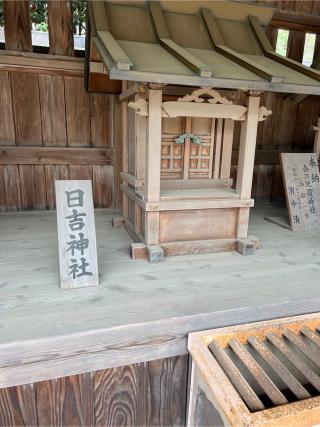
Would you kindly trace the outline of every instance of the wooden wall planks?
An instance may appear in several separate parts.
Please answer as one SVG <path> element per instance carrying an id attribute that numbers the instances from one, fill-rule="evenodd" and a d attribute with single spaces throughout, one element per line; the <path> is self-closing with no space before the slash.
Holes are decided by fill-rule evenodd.
<path id="1" fill-rule="evenodd" d="M 274 112 L 265 123 L 260 123 L 258 132 L 257 149 L 267 149 L 280 151 L 286 149 L 293 150 L 295 149 L 307 152 L 312 150 L 314 135 L 311 127 L 317 123 L 317 119 L 320 115 L 320 104 L 318 98 L 314 97 L 309 97 L 301 103 L 297 105 L 287 100 L 280 94 L 275 94 L 270 93 L 264 94 L 261 104 L 266 106 Z M 259 164 L 256 168 L 254 179 L 254 187 L 257 199 L 278 200 L 284 197 L 282 178 L 280 175 L 279 165 Z M 299 13 L 320 14 L 320 2 L 315 0 L 299 1 L 267 0 L 256 0 L 255 3 L 268 5 L 281 9 L 290 10 Z M 302 62 L 305 33 L 297 31 L 290 31 L 287 56 L 295 60 Z M 277 29 L 269 28 L 267 34 L 273 46 L 275 46 L 276 36 Z M 314 56 L 315 58 L 320 51 L 320 40 L 318 37 L 315 49 Z"/>
<path id="2" fill-rule="evenodd" d="M 185 424 L 188 366 L 188 356 L 184 355 L 105 370 L 14 387 L 0 390 L 0 426 L 22 425 L 43 426 L 165 426 L 181 426 Z"/>
<path id="3" fill-rule="evenodd" d="M 11 85 L 15 127 L 16 133 L 16 141 L 17 145 L 42 145 L 42 138 L 41 115 L 40 108 L 39 85 L 39 81 L 38 76 L 29 73 L 11 72 Z"/>
<path id="4" fill-rule="evenodd" d="M 36 403 L 35 398 L 34 388 L 32 384 L 22 385 L 23 386 L 12 387 L 5 389 L 0 389 L 0 426 L 32 426 L 37 425 Z"/>
<path id="5" fill-rule="evenodd" d="M 11 90 L 10 77 L 8 72 L 1 72 L 0 75 L 0 115 L 1 121 L 0 144 L 3 145 L 10 145 L 15 143 L 15 133 L 13 115 L 13 108 Z"/>
<path id="6" fill-rule="evenodd" d="M 90 111 L 89 94 L 84 91 L 84 83 L 82 79 L 70 77 L 65 77 L 65 87 L 66 107 L 67 129 L 68 145 L 70 146 L 85 147 L 90 146 Z"/>
<path id="7" fill-rule="evenodd" d="M 53 164 L 52 152 L 35 154 L 35 161 L 39 155 L 39 164 L 31 164 L 17 157 L 16 165 L 12 160 L 0 163 L 0 210 L 47 209 L 54 209 L 54 179 L 92 179 L 93 185 L 95 207 L 110 207 L 113 203 L 113 150 L 115 145 L 114 112 L 115 96 L 88 94 L 84 90 L 82 77 L 70 77 L 62 75 L 51 75 L 1 71 L 0 76 L 0 152 L 2 146 L 8 149 L 15 146 L 24 147 L 39 147 L 57 150 L 62 147 L 67 151 L 70 147 L 69 165 L 58 164 L 60 155 L 57 151 L 57 164 Z M 88 147 L 83 165 L 72 155 L 78 147 Z M 97 152 L 97 148 L 110 149 L 103 164 L 103 155 Z M 10 153 L 2 152 L 2 159 Z"/>
<path id="8" fill-rule="evenodd" d="M 39 75 L 40 99 L 43 135 L 43 144 L 49 146 L 67 146 L 67 141 L 66 128 L 65 101 L 64 80 L 62 76 Z"/>

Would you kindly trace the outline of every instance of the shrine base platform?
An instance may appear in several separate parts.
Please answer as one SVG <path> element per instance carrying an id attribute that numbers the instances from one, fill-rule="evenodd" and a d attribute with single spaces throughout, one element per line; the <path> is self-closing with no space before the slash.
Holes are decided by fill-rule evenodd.
<path id="1" fill-rule="evenodd" d="M 113 367 L 186 354 L 188 332 L 223 326 L 320 311 L 319 277 L 320 269 L 320 231 L 294 232 L 269 222 L 263 218 L 285 215 L 286 211 L 283 205 L 260 204 L 252 210 L 249 233 L 260 238 L 261 246 L 253 255 L 245 257 L 236 252 L 171 257 L 158 264 L 151 264 L 145 260 L 132 260 L 129 254 L 130 238 L 124 229 L 112 227 L 113 212 L 109 210 L 96 210 L 96 222 L 100 287 L 74 290 L 60 290 L 59 285 L 58 250 L 55 212 L 41 212 L 1 213 L 0 221 L 0 385 L 5 387 Z"/>

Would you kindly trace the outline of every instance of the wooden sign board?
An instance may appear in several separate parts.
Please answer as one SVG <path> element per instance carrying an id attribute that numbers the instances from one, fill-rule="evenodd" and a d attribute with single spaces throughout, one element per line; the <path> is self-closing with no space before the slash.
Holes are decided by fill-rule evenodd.
<path id="1" fill-rule="evenodd" d="M 98 273 L 97 260 L 96 239 L 93 202 L 91 181 L 87 180 L 56 180 L 55 182 L 59 249 L 60 277 L 61 289 L 67 289 L 85 287 L 98 285 Z"/>
<path id="2" fill-rule="evenodd" d="M 308 230 L 320 228 L 320 180 L 318 163 L 316 154 L 312 153 L 281 153 L 281 166 L 284 183 L 291 230 Z"/>

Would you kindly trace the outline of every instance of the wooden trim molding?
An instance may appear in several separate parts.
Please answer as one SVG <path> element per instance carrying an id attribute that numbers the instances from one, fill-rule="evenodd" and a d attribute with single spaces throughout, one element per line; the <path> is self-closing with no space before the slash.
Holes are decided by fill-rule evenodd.
<path id="1" fill-rule="evenodd" d="M 271 22 L 270 20 L 269 26 L 276 28 L 281 28 L 305 32 L 309 32 L 320 33 L 320 16 L 313 14 L 305 14 L 286 10 L 276 9 L 273 16 Z"/>
<path id="2" fill-rule="evenodd" d="M 220 93 L 211 88 L 202 88 L 194 90 L 191 94 L 180 98 L 176 101 L 170 101 L 162 102 L 161 107 L 161 117 L 202 117 L 228 119 L 243 121 L 247 119 L 247 107 L 240 105 L 234 105 L 232 101 L 220 95 Z M 144 99 L 137 99 L 139 100 L 129 102 L 128 107 L 133 109 L 138 115 L 146 117 L 149 115 L 149 103 Z M 258 117 L 258 121 L 262 121 L 266 120 L 268 116 L 272 114 L 272 111 L 263 106 L 259 108 Z M 203 96 L 206 96 L 208 102 L 204 102 Z"/>
<path id="3" fill-rule="evenodd" d="M 78 77 L 84 77 L 84 59 L 64 56 L 45 54 L 25 53 L 8 51 L 0 51 L 0 71 L 18 71 L 29 72 L 39 74 L 47 74 L 62 75 Z"/>
<path id="4" fill-rule="evenodd" d="M 98 148 L 80 148 L 58 147 L 28 147 L 6 146 L 2 146 L 0 149 L 0 165 L 20 164 L 37 165 L 46 165 L 50 164 L 55 165 L 69 164 L 76 165 L 86 165 L 88 164 L 103 165 L 113 164 L 113 149 L 111 148 L 104 149 Z"/>

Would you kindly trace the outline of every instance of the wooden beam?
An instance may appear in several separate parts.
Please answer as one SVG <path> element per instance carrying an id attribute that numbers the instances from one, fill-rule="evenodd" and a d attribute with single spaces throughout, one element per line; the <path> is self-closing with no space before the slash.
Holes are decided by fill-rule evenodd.
<path id="1" fill-rule="evenodd" d="M 185 49 L 180 46 L 171 39 L 166 21 L 160 3 L 153 1 L 148 2 L 154 24 L 160 44 L 168 51 L 193 71 L 203 77 L 211 77 L 212 73 L 208 65 L 207 65 L 193 55 Z"/>
<path id="2" fill-rule="evenodd" d="M 212 73 L 208 66 L 201 61 L 189 52 L 180 46 L 170 39 L 166 39 L 162 38 L 163 39 L 159 39 L 161 45 L 193 71 L 200 75 L 202 77 L 211 77 Z"/>
<path id="3" fill-rule="evenodd" d="M 248 19 L 251 27 L 261 48 L 263 51 L 265 56 L 292 69 L 318 81 L 320 81 L 320 72 L 303 65 L 289 58 L 284 57 L 276 53 L 273 49 L 264 32 L 258 19 L 253 16 L 249 16 Z"/>
<path id="4" fill-rule="evenodd" d="M 214 16 L 211 10 L 207 9 L 201 9 L 201 13 L 209 34 L 212 43 L 216 51 L 257 75 L 273 83 L 281 83 L 282 78 L 278 76 L 274 76 L 268 69 L 264 67 L 259 65 L 253 60 L 237 52 L 230 48 L 225 45 L 223 37 L 217 24 Z"/>
<path id="5" fill-rule="evenodd" d="M 315 14 L 300 13 L 287 10 L 276 9 L 272 18 L 269 24 L 269 26 L 276 28 L 280 28 L 298 31 L 320 33 L 320 16 Z"/>
<path id="6" fill-rule="evenodd" d="M 112 35 L 110 31 L 100 30 L 102 31 L 97 31 L 98 37 L 110 55 L 115 64 L 116 68 L 120 70 L 129 70 L 133 67 L 133 63 Z"/>
<path id="7" fill-rule="evenodd" d="M 0 147 L 0 165 L 23 164 L 32 165 L 61 165 L 65 164 L 80 165 L 89 165 L 93 164 L 98 165 L 105 165 L 113 163 L 113 149 L 87 148 L 51 147 L 28 147 L 6 146 Z"/>
<path id="8" fill-rule="evenodd" d="M 48 15 L 49 37 L 49 53 L 54 54 L 70 56 L 74 56 L 73 29 L 72 8 L 70 0 L 57 0 L 48 2 Z"/>
<path id="9" fill-rule="evenodd" d="M 158 203 L 150 203 L 142 201 L 145 205 L 144 209 L 148 212 L 174 211 L 187 210 L 219 209 L 234 208 L 248 208 L 254 206 L 254 200 L 249 198 L 247 199 L 219 199 L 215 199 L 211 199 L 177 200 L 172 200 L 162 201 Z"/>
<path id="10" fill-rule="evenodd" d="M 254 33 L 263 52 L 268 51 L 273 51 L 273 48 L 262 27 L 257 17 L 253 16 L 249 16 L 248 19 L 250 25 Z"/>
<path id="11" fill-rule="evenodd" d="M 146 85 L 139 83 L 133 83 L 133 84 L 120 94 L 119 97 L 120 102 L 122 102 L 130 99 L 134 97 L 136 93 L 137 94 L 141 94 L 146 93 L 147 88 Z"/>
<path id="12" fill-rule="evenodd" d="M 265 80 L 241 80 L 241 86 L 242 90 L 266 91 L 270 91 L 282 93 L 300 93 L 314 95 L 320 95 L 320 87 L 316 82 L 313 84 L 303 84 L 283 83 L 275 85 Z M 187 85 L 199 87 L 203 87 L 204 83 L 203 78 L 197 75 L 190 75 L 160 74 L 156 72 L 148 72 L 148 81 L 156 83 L 160 81 L 164 84 Z M 108 71 L 111 79 L 119 79 L 124 80 L 146 82 L 146 72 L 136 70 L 126 71 L 122 71 L 112 68 Z M 208 87 L 223 88 L 224 90 L 228 89 L 236 89 L 240 82 L 237 80 L 225 78 L 215 78 L 206 78 L 205 85 Z"/>
<path id="13" fill-rule="evenodd" d="M 78 58 L 54 55 L 46 54 L 40 54 L 16 52 L 4 50 L 5 51 L 0 51 L 0 71 L 21 71 L 25 73 L 58 75 L 83 77 L 84 73 L 84 61 L 82 58 Z"/>
<path id="14" fill-rule="evenodd" d="M 136 179 L 135 176 L 127 172 L 121 172 L 120 175 L 121 179 L 135 188 L 143 188 L 145 184 L 145 181 L 142 179 Z"/>
<path id="15" fill-rule="evenodd" d="M 100 1 L 93 1 L 89 2 L 91 7 L 89 16 L 95 21 L 92 24 L 94 30 L 97 34 L 98 38 L 111 57 L 117 69 L 127 71 L 131 69 L 133 65 L 132 61 L 130 59 L 110 32 L 109 27 L 107 14 L 104 2 Z M 99 52 L 103 58 L 103 53 L 99 51 Z"/>
<path id="16" fill-rule="evenodd" d="M 233 180 L 231 178 L 221 179 L 204 179 L 198 179 L 161 179 L 161 190 L 170 189 L 174 190 L 185 189 L 199 189 L 220 188 L 230 188 L 232 184 Z"/>
<path id="17" fill-rule="evenodd" d="M 32 51 L 31 27 L 30 8 L 30 2 L 25 0 L 18 0 L 14 1 L 10 0 L 4 0 L 3 3 L 4 21 L 5 43 L 6 49 L 18 51 Z"/>

